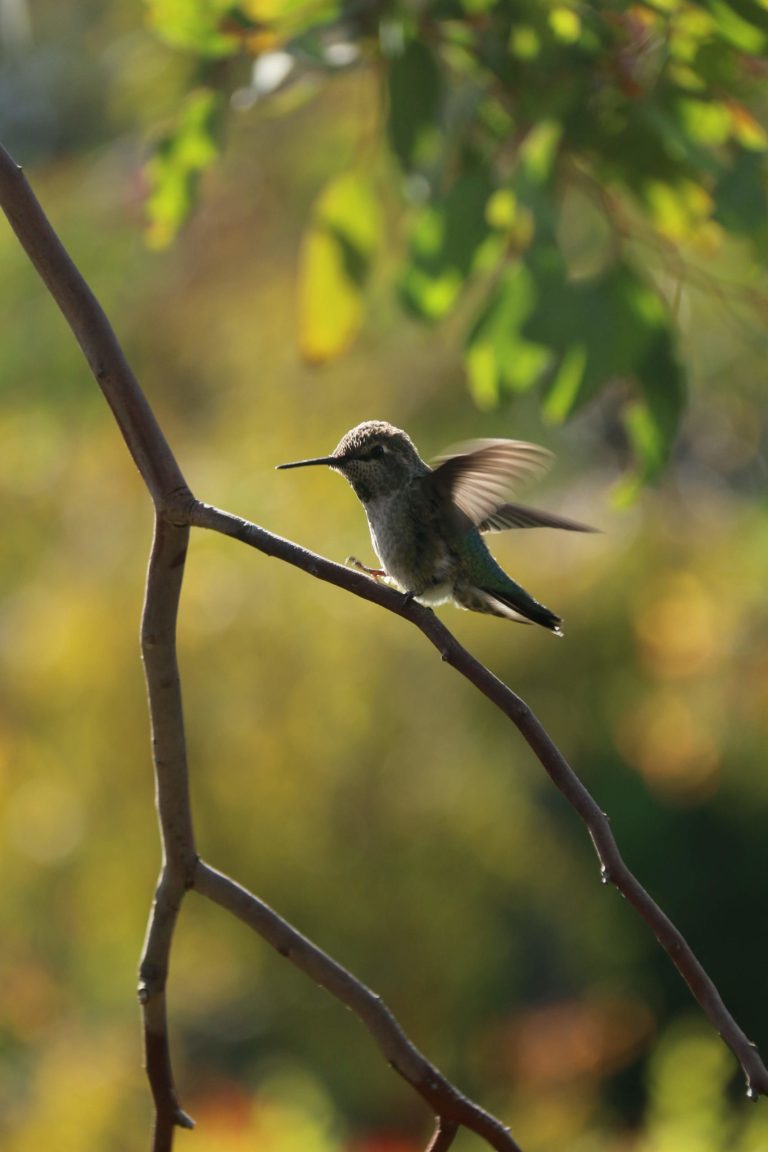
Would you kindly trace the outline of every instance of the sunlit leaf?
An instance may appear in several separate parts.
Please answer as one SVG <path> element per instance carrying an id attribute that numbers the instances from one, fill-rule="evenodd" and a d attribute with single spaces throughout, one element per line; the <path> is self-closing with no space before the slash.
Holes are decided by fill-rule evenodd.
<path id="1" fill-rule="evenodd" d="M 672 182 L 665 182 L 658 180 L 649 180 L 643 188 L 643 197 L 653 220 L 659 231 L 673 240 L 683 240 L 692 236 L 701 225 L 710 217 L 713 207 L 711 194 L 700 184 L 690 180 L 683 180 Z"/>
<path id="2" fill-rule="evenodd" d="M 238 7 L 253 20 L 266 23 L 278 23 L 282 20 L 301 20 L 307 27 L 325 22 L 338 16 L 342 6 L 339 0 L 240 0 Z"/>
<path id="3" fill-rule="evenodd" d="M 480 311 L 468 336 L 465 349 L 465 364 L 471 388 L 477 402 L 485 408 L 499 402 L 504 391 L 523 392 L 538 383 L 553 357 L 550 350 L 527 339 L 523 334 L 523 325 L 535 306 L 536 296 L 534 281 L 523 263 L 509 269 Z"/>
<path id="4" fill-rule="evenodd" d="M 677 12 L 682 6 L 683 0 L 648 0 L 650 6 L 664 13 L 670 13 Z"/>
<path id="5" fill-rule="evenodd" d="M 342 7 L 341 0 L 243 0 L 235 7 L 230 5 L 233 15 L 242 15 L 255 26 L 268 28 L 281 40 L 301 38 L 338 20 Z"/>
<path id="6" fill-rule="evenodd" d="M 552 9 L 549 15 L 549 23 L 556 38 L 566 43 L 574 43 L 578 41 L 582 28 L 580 16 L 575 9 L 564 5 L 558 5 Z"/>
<path id="7" fill-rule="evenodd" d="M 202 0 L 191 9 L 176 0 L 147 0 L 153 26 L 169 41 L 203 58 L 231 51 L 258 56 L 253 87 L 263 107 L 284 116 L 279 94 L 296 76 L 310 77 L 312 93 L 333 82 L 333 50 L 385 85 L 380 132 L 404 177 L 398 184 L 410 228 L 404 257 L 392 278 L 409 313 L 428 323 L 445 318 L 467 294 L 493 282 L 466 343 L 466 365 L 473 393 L 482 404 L 541 383 L 545 418 L 564 421 L 617 378 L 633 382 L 649 413 L 661 458 L 668 449 L 677 419 L 661 419 L 648 365 L 652 352 L 664 362 L 660 378 L 679 382 L 671 341 L 672 310 L 623 259 L 624 248 L 650 277 L 658 240 L 673 259 L 730 259 L 729 238 L 743 236 L 760 259 L 768 246 L 768 186 L 762 162 L 768 147 L 764 94 L 768 17 L 767 0 L 659 0 L 606 6 L 551 0 L 544 4 L 506 0 L 436 0 L 363 11 L 351 0 Z M 305 356 L 321 361 L 345 349 L 361 321 L 361 287 L 375 251 L 351 236 L 355 225 L 342 211 L 323 221 L 316 208 L 302 250 L 300 342 Z M 167 179 L 168 216 L 183 215 L 184 181 Z M 588 226 L 567 213 L 576 187 L 598 224 Z M 648 476 L 654 472 L 649 437 L 634 437 Z M 221 69 L 225 96 L 235 70 Z M 523 261 L 499 278 L 504 259 Z M 371 126 L 360 124 L 368 145 Z"/>
<path id="8" fill-rule="evenodd" d="M 485 212 L 486 220 L 490 227 L 500 230 L 509 230 L 514 224 L 517 214 L 517 200 L 513 191 L 507 187 L 496 190 L 488 199 Z"/>
<path id="9" fill-rule="evenodd" d="M 658 477 L 666 464 L 677 433 L 685 401 L 685 380 L 683 372 L 674 352 L 669 335 L 660 325 L 645 354 L 636 375 L 640 395 L 624 408 L 623 420 L 635 461 L 635 468 L 622 483 L 615 494 L 616 502 L 621 503 L 630 502 L 639 486 Z"/>
<path id="10" fill-rule="evenodd" d="M 194 52 L 202 56 L 215 57 L 227 55 L 238 49 L 238 37 L 223 31 L 225 18 L 232 6 L 230 0 L 195 0 L 194 4 L 186 0 L 145 0 L 147 11 L 147 21 L 154 32 L 173 47 Z"/>
<path id="11" fill-rule="evenodd" d="M 682 126 L 692 139 L 701 144 L 717 146 L 723 144 L 728 138 L 731 132 L 732 118 L 727 106 L 721 102 L 691 99 L 687 98 L 678 102 L 677 109 Z"/>
<path id="12" fill-rule="evenodd" d="M 152 248 L 163 248 L 173 241 L 195 204 L 201 175 L 218 155 L 218 141 L 222 100 L 220 94 L 209 89 L 192 91 L 188 97 L 173 130 L 160 141 L 145 169 L 150 190 L 145 204 L 148 219 L 147 242 Z"/>
<path id="13" fill-rule="evenodd" d="M 548 389 L 542 408 L 544 418 L 553 423 L 562 423 L 576 406 L 582 384 L 587 363 L 587 349 L 584 344 L 574 343 L 564 353 L 555 377 Z"/>
<path id="14" fill-rule="evenodd" d="M 768 147 L 768 131 L 755 117 L 750 111 L 741 104 L 732 101 L 729 107 L 733 136 L 745 149 L 757 151 L 765 151 Z"/>
<path id="15" fill-rule="evenodd" d="M 303 239 L 299 272 L 299 340 L 302 357 L 311 363 L 323 363 L 338 356 L 347 348 L 358 332 L 363 312 L 363 290 L 368 274 L 370 261 L 379 239 L 379 220 L 377 204 L 369 179 L 358 172 L 348 172 L 332 180 L 319 195 L 313 207 L 309 226 Z"/>
<path id="16" fill-rule="evenodd" d="M 555 158 L 558 145 L 562 135 L 562 125 L 556 121 L 544 120 L 529 132 L 518 153 L 519 164 L 528 181 L 541 184 L 549 178 Z"/>
<path id="17" fill-rule="evenodd" d="M 549 292 L 560 291 L 561 323 L 549 309 L 535 313 L 525 330 L 540 339 L 549 333 L 549 341 L 567 357 L 565 376 L 555 379 L 547 399 L 550 416 L 564 418 L 588 401 L 615 378 L 634 379 L 652 407 L 660 432 L 668 447 L 675 432 L 681 406 L 682 385 L 679 370 L 672 351 L 668 317 L 660 297 L 625 264 L 619 264 L 587 282 L 561 282 L 559 286 L 551 273 L 539 283 L 539 298 L 545 306 Z"/>
<path id="18" fill-rule="evenodd" d="M 538 247 L 507 273 L 478 316 L 467 342 L 466 363 L 472 389 L 478 401 L 486 405 L 498 399 L 503 390 L 516 391 L 532 387 L 550 375 L 543 402 L 543 415 L 552 422 L 562 422 L 615 379 L 634 381 L 637 395 L 642 399 L 642 419 L 637 416 L 632 438 L 644 480 L 657 474 L 673 443 L 685 399 L 684 377 L 674 351 L 668 316 L 661 298 L 627 265 L 620 262 L 588 280 L 571 280 L 557 247 Z"/>
<path id="19" fill-rule="evenodd" d="M 666 447 L 664 438 L 652 415 L 648 406 L 642 400 L 633 400 L 623 408 L 623 423 L 633 455 L 638 465 L 622 479 L 613 494 L 613 503 L 619 507 L 626 506 L 632 502 L 645 482 L 659 472 L 666 458 Z"/>
<path id="20" fill-rule="evenodd" d="M 755 23 L 746 19 L 736 11 L 736 6 L 723 0 L 707 0 L 707 6 L 712 14 L 718 30 L 726 41 L 740 51 L 757 55 L 764 51 L 768 42 L 764 31 Z"/>
<path id="21" fill-rule="evenodd" d="M 541 40 L 536 28 L 529 24 L 519 23 L 514 26 L 510 36 L 509 49 L 511 55 L 522 61 L 533 61 L 539 56 L 541 49 Z"/>
<path id="22" fill-rule="evenodd" d="M 425 207 L 415 221 L 410 243 L 410 260 L 401 280 L 401 297 L 407 309 L 432 321 L 442 316 L 453 306 L 471 271 L 480 246 L 488 234 L 487 207 L 491 191 L 488 173 L 478 171 L 457 182 L 444 199 Z"/>

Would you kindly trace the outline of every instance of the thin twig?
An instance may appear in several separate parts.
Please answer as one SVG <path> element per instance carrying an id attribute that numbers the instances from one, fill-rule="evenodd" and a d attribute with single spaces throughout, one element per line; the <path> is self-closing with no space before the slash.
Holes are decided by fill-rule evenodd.
<path id="1" fill-rule="evenodd" d="M 461 1125 L 474 1132 L 499 1152 L 519 1152 L 519 1147 L 501 1122 L 461 1094 L 423 1055 L 407 1037 L 382 999 L 278 915 L 267 905 L 234 881 L 202 861 L 198 861 L 194 882 L 194 889 L 242 920 L 286 959 L 355 1013 L 374 1040 L 389 1064 L 433 1109 L 447 1125 Z"/>
<path id="2" fill-rule="evenodd" d="M 432 1139 L 425 1152 L 447 1152 L 453 1143 L 458 1131 L 458 1126 L 442 1119 L 438 1117 Z"/>

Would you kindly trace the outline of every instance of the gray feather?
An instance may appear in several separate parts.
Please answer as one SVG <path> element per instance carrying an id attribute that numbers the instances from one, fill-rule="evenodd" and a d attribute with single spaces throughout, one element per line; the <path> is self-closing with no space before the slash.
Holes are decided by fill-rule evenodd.
<path id="1" fill-rule="evenodd" d="M 485 533 L 517 528 L 536 528 L 541 527 L 588 533 L 598 532 L 600 530 L 568 518 L 513 503 L 505 503 L 500 505 L 478 525 L 480 531 Z"/>

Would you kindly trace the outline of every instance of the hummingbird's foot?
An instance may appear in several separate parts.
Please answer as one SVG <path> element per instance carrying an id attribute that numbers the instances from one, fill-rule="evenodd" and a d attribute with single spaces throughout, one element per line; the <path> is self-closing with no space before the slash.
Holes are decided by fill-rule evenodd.
<path id="1" fill-rule="evenodd" d="M 346 565 L 354 567 L 377 580 L 386 579 L 388 575 L 385 570 L 372 568 L 365 565 L 354 556 L 348 556 L 345 561 Z"/>

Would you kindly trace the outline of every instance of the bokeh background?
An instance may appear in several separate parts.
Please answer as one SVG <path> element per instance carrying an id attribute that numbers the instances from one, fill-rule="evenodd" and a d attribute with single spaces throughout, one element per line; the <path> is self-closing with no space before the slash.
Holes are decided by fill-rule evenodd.
<path id="1" fill-rule="evenodd" d="M 407 428 L 426 457 L 466 436 L 505 435 L 547 443 L 559 460 L 530 501 L 600 526 L 599 537 L 514 532 L 493 538 L 494 552 L 519 581 L 566 619 L 566 639 L 445 608 L 440 615 L 472 651 L 528 701 L 608 814 L 627 861 L 689 939 L 745 1031 L 767 1050 L 768 694 L 765 479 L 765 330 L 725 289 L 688 285 L 679 313 L 679 354 L 690 375 L 690 407 L 667 472 L 628 506 L 616 506 L 628 459 L 608 393 L 563 427 L 544 426 L 534 393 L 494 408 L 478 408 L 463 377 L 459 320 L 423 328 L 399 310 L 386 260 L 369 286 L 367 321 L 346 356 L 323 367 L 304 365 L 297 351 L 297 266 L 312 200 L 358 145 L 360 120 L 374 115 L 376 76 L 353 69 L 293 108 L 245 107 L 230 119 L 221 158 L 206 176 L 201 203 L 175 244 L 159 251 L 144 239 L 147 143 L 176 107 L 182 64 L 144 25 L 140 4 L 2 4 L 1 136 L 27 171 L 56 228 L 107 311 L 196 495 L 336 559 L 371 556 L 363 513 L 343 481 L 327 472 L 276 474 L 275 463 L 327 452 L 355 422 L 380 417 Z M 757 1152 L 768 1148 L 768 1104 L 747 1105 L 740 1075 L 653 938 L 612 888 L 602 886 L 589 840 L 513 728 L 438 658 L 414 629 L 367 604 L 218 536 L 194 534 L 180 618 L 181 662 L 199 843 L 205 858 L 243 882 L 383 996 L 415 1042 L 460 1086 L 503 1117 L 526 1150 Z M 138 627 L 151 526 L 151 505 L 71 335 L 6 225 L 0 228 L 0 487 L 4 519 L 0 569 L 0 933 L 0 1132 L 8 1152 L 145 1149 L 150 1121 L 134 992 L 137 962 L 159 859 Z M 180 1097 L 199 1129 L 178 1135 L 179 1148 L 402 1152 L 423 1146 L 431 1120 L 380 1058 L 355 1020 L 244 929 L 193 896 L 185 906 L 173 953 L 169 1009 Z M 728 275 L 739 277 L 738 253 L 729 252 Z"/>

